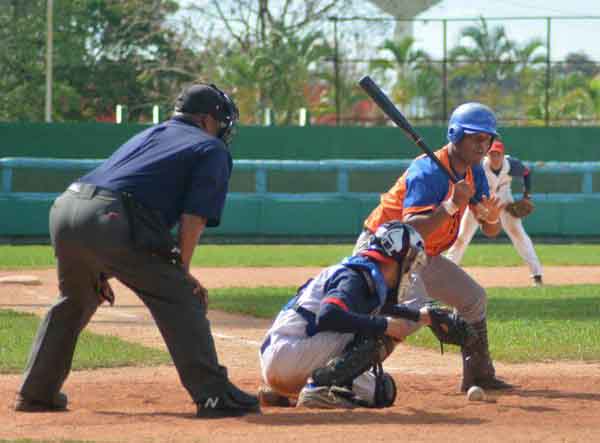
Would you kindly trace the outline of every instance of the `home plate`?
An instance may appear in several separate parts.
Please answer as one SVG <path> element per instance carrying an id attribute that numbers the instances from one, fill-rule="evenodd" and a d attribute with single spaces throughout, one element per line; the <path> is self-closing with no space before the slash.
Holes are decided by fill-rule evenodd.
<path id="1" fill-rule="evenodd" d="M 5 276 L 0 276 L 0 284 L 11 284 L 32 285 L 41 285 L 42 283 L 39 277 L 31 275 L 9 275 Z"/>

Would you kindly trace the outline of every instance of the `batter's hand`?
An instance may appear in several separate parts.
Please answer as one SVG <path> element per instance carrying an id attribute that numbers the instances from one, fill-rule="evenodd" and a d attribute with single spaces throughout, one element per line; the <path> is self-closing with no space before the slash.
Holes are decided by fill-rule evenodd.
<path id="1" fill-rule="evenodd" d="M 193 284 L 194 288 L 193 294 L 200 298 L 203 304 L 208 308 L 208 291 L 192 274 L 188 272 L 187 277 L 189 281 Z"/>
<path id="2" fill-rule="evenodd" d="M 479 211 L 478 218 L 484 222 L 488 223 L 493 222 L 498 222 L 500 214 L 506 205 L 506 204 L 501 203 L 500 198 L 496 195 L 492 194 L 492 195 L 489 199 L 483 194 L 481 202 L 477 205 Z"/>
<path id="3" fill-rule="evenodd" d="M 469 201 L 474 194 L 474 189 L 468 184 L 463 180 L 461 180 L 454 184 L 452 197 L 451 198 L 455 205 L 461 208 L 466 206 Z"/>

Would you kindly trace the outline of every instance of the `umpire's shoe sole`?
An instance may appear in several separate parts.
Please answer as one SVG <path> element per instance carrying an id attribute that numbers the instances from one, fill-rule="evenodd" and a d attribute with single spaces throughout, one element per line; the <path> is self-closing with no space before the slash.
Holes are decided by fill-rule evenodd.
<path id="1" fill-rule="evenodd" d="M 27 398 L 21 394 L 17 394 L 14 410 L 18 412 L 63 412 L 67 410 L 68 399 L 66 395 L 60 392 L 53 400 L 48 402 L 30 399 Z"/>
<path id="2" fill-rule="evenodd" d="M 217 408 L 205 407 L 198 405 L 196 416 L 197 418 L 212 419 L 224 418 L 233 417 L 239 417 L 244 416 L 248 414 L 261 414 L 260 406 L 258 405 L 251 407 L 231 407 Z"/>

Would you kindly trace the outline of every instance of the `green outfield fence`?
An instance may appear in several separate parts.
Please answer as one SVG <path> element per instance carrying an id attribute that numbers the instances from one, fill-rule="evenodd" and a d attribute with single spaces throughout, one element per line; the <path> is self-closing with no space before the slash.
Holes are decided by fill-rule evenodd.
<path id="1" fill-rule="evenodd" d="M 365 217 L 378 202 L 379 192 L 388 189 L 412 160 L 388 160 L 334 160 L 312 161 L 260 160 L 236 160 L 222 225 L 209 233 L 216 236 L 307 237 L 352 237 L 358 233 Z M 528 162 L 536 186 L 532 195 L 538 210 L 524 221 L 527 229 L 533 235 L 556 236 L 600 236 L 600 162 Z M 36 237 L 48 237 L 48 210 L 55 197 L 80 175 L 100 164 L 99 159 L 58 159 L 17 157 L 0 159 L 0 237 L 7 238 Z M 519 195 L 519 185 L 515 184 L 515 194 Z"/>
<path id="2" fill-rule="evenodd" d="M 238 159 L 303 160 L 413 158 L 421 153 L 396 127 L 331 127 L 323 126 L 301 127 L 275 127 L 241 126 L 232 146 L 233 157 Z M 0 157 L 106 158 L 121 144 L 136 133 L 149 126 L 140 124 L 83 123 L 0 123 Z M 528 161 L 547 160 L 572 162 L 600 160 L 600 127 L 499 127 L 499 129 L 508 153 Z M 432 148 L 440 147 L 446 143 L 446 126 L 418 126 L 417 130 Z"/>

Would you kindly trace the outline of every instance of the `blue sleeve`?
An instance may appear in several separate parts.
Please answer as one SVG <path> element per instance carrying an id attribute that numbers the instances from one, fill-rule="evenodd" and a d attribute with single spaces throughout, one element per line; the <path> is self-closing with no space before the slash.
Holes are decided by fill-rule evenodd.
<path id="1" fill-rule="evenodd" d="M 531 176 L 530 171 L 519 159 L 512 157 L 508 156 L 507 158 L 510 166 L 509 171 L 509 175 L 513 177 L 522 177 L 524 186 L 523 193 L 529 194 L 531 190 Z"/>
<path id="2" fill-rule="evenodd" d="M 490 197 L 489 186 L 485 173 L 481 165 L 477 165 L 472 168 L 475 186 L 475 190 L 474 199 L 477 202 L 481 202 L 482 198 L 484 195 L 488 198 Z"/>
<path id="3" fill-rule="evenodd" d="M 512 157 L 506 156 L 510 166 L 509 171 L 509 175 L 513 177 L 523 177 L 529 173 L 528 169 L 519 159 Z"/>
<path id="4" fill-rule="evenodd" d="M 403 205 L 404 209 L 413 208 L 417 213 L 419 209 L 427 210 L 435 208 L 442 202 L 448 191 L 448 179 L 439 175 L 435 172 L 431 173 L 423 172 L 414 162 L 409 169 L 406 178 L 406 191 Z"/>
<path id="5" fill-rule="evenodd" d="M 364 335 L 382 335 L 387 327 L 387 319 L 369 314 L 378 306 L 378 300 L 376 294 L 371 294 L 363 276 L 356 271 L 349 269 L 343 269 L 334 276 L 327 284 L 325 289 L 326 293 L 319 310 L 317 317 L 317 326 L 319 331 L 333 331 L 343 333 L 358 333 Z"/>
<path id="6" fill-rule="evenodd" d="M 192 171 L 188 188 L 185 198 L 183 213 L 201 216 L 207 218 L 207 227 L 213 227 L 219 225 L 225 202 L 232 165 L 231 157 L 229 153 L 226 149 L 219 147 L 215 147 L 195 153 L 197 156 L 196 164 Z"/>

